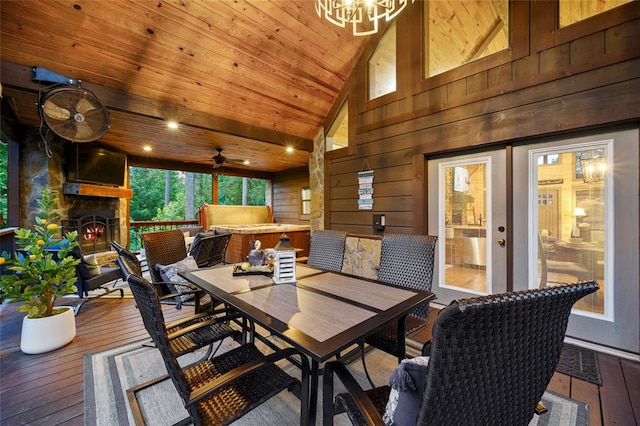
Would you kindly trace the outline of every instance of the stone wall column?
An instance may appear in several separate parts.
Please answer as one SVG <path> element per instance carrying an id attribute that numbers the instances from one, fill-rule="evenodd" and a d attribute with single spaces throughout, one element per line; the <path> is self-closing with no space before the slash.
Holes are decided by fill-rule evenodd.
<path id="1" fill-rule="evenodd" d="M 314 149 L 309 158 L 309 177 L 311 193 L 311 202 L 310 229 L 312 233 L 317 230 L 324 230 L 324 193 L 324 168 L 325 138 L 324 131 L 322 128 L 314 140 Z"/>

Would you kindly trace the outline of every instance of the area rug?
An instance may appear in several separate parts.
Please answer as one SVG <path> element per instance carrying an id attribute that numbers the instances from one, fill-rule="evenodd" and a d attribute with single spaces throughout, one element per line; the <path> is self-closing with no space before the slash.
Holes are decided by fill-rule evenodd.
<path id="1" fill-rule="evenodd" d="M 84 382 L 85 408 L 84 425 L 91 426 L 134 425 L 133 415 L 127 399 L 126 390 L 139 384 L 163 375 L 166 371 L 159 352 L 155 349 L 143 345 L 147 340 L 85 355 L 84 362 L 85 378 Z M 170 380 L 165 380 L 137 393 L 137 400 L 146 424 L 157 426 L 173 424 L 189 416 Z M 242 426 L 299 425 L 299 400 L 285 390 L 233 424 Z M 588 412 L 585 404 L 547 391 L 542 398 L 549 411 L 542 415 L 534 417 L 530 425 L 582 426 L 588 424 Z M 384 384 L 395 367 L 394 358 L 374 349 L 366 355 L 367 366 L 377 366 L 369 369 L 375 383 Z M 366 387 L 367 382 L 363 372 L 361 360 L 357 360 L 348 365 L 359 383 Z M 343 426 L 351 424 L 345 414 L 334 417 L 334 425 Z M 289 374 L 297 375 L 297 369 L 289 364 L 282 365 Z M 317 424 L 321 423 L 321 388 L 320 391 Z M 230 349 L 235 343 L 223 344 L 222 351 Z M 193 362 L 198 356 L 193 357 L 180 360 L 185 363 Z M 341 391 L 340 387 L 336 386 L 335 392 Z"/>
<path id="2" fill-rule="evenodd" d="M 556 369 L 559 372 L 599 385 L 602 385 L 598 364 L 597 354 L 595 351 L 565 343 L 562 350 L 560 359 Z"/>

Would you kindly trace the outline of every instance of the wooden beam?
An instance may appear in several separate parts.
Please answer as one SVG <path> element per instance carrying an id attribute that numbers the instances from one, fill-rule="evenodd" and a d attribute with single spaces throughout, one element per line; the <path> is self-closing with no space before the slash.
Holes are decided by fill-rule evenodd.
<path id="1" fill-rule="evenodd" d="M 121 198 L 131 199 L 133 195 L 133 191 L 132 189 L 117 187 L 112 187 L 97 185 L 74 183 L 63 183 L 63 193 L 67 195 L 94 196 L 98 197 Z"/>

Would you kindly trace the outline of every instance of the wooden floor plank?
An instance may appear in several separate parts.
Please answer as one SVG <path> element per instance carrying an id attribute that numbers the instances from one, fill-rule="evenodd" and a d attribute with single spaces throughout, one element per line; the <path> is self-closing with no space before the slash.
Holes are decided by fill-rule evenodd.
<path id="1" fill-rule="evenodd" d="M 631 404 L 634 414 L 636 425 L 640 425 L 640 364 L 628 360 L 622 359 L 620 361 Z"/>
<path id="2" fill-rule="evenodd" d="M 572 378 L 571 383 L 571 391 L 570 398 L 583 402 L 587 404 L 589 412 L 589 426 L 602 426 L 602 414 L 600 404 L 600 398 L 598 385 L 582 380 Z"/>
<path id="3" fill-rule="evenodd" d="M 619 359 L 605 354 L 599 354 L 598 358 L 600 371 L 602 375 L 602 380 L 601 393 L 603 421 L 605 425 L 634 425 L 636 423 L 623 374 L 621 364 Z"/>

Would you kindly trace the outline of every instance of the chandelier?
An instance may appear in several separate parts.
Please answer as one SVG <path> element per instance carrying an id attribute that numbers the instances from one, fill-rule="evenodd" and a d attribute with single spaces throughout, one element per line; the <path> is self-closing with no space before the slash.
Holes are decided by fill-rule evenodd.
<path id="1" fill-rule="evenodd" d="M 406 6 L 409 1 L 414 2 L 414 0 L 316 0 L 316 11 L 319 17 L 324 16 L 330 22 L 340 27 L 345 28 L 347 24 L 352 25 L 353 36 L 363 36 L 373 34 L 378 31 L 378 21 L 383 18 L 387 21 L 394 19 Z"/>

